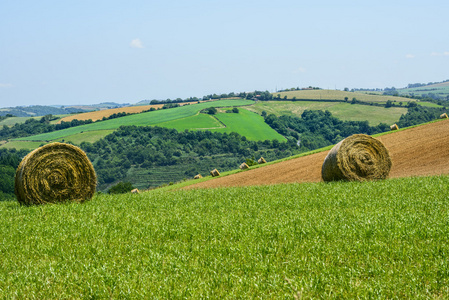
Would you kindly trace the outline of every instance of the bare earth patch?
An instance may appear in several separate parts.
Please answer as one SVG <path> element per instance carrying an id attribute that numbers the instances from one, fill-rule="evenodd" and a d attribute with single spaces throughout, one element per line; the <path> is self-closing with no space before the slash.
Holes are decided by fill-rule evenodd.
<path id="1" fill-rule="evenodd" d="M 392 166 L 389 177 L 392 178 L 418 176 L 425 176 L 449 174 L 449 120 L 445 120 L 385 135 L 377 138 L 382 142 L 389 151 L 392 161 Z M 185 187 L 186 189 L 195 188 L 207 188 L 274 184 L 283 183 L 306 182 L 317 182 L 322 181 L 321 176 L 321 168 L 328 151 L 318 153 L 251 170 L 246 171 L 192 185 Z"/>

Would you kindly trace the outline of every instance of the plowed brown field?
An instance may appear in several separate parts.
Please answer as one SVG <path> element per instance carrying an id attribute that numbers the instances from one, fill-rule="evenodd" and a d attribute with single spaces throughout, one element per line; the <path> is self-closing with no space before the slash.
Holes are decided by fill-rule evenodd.
<path id="1" fill-rule="evenodd" d="M 389 178 L 432 175 L 449 174 L 449 119 L 424 125 L 402 131 L 395 132 L 376 138 L 381 141 L 389 151 L 392 161 L 392 167 Z M 264 185 L 282 183 L 305 182 L 317 182 L 321 181 L 321 168 L 328 151 L 318 153 L 246 171 L 188 186 L 184 188 L 208 188 L 237 186 Z"/>

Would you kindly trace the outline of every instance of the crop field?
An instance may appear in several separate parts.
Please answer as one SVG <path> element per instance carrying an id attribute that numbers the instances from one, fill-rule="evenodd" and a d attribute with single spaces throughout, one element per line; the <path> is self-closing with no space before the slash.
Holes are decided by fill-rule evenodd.
<path id="1" fill-rule="evenodd" d="M 157 124 L 159 126 L 169 128 L 173 128 L 179 131 L 190 130 L 207 129 L 218 128 L 222 128 L 224 127 L 216 118 L 211 115 L 199 113 L 198 114 L 185 118 Z"/>
<path id="2" fill-rule="evenodd" d="M 273 93 L 274 97 L 280 94 L 282 100 L 286 95 L 289 101 L 295 97 L 296 99 L 315 100 L 345 100 L 346 96 L 350 102 L 354 98 L 360 101 L 366 102 L 381 103 L 385 103 L 389 100 L 399 102 L 403 102 L 405 106 L 409 101 L 417 101 L 415 100 L 401 97 L 378 95 L 371 95 L 364 93 L 352 92 L 348 92 L 337 90 L 299 90 L 297 91 L 293 91 Z"/>
<path id="3" fill-rule="evenodd" d="M 432 93 L 440 96 L 445 97 L 449 96 L 449 82 L 444 82 L 442 83 L 425 86 L 412 88 L 397 89 L 400 94 L 409 94 L 420 95 Z"/>
<path id="4" fill-rule="evenodd" d="M 219 113 L 214 116 L 203 114 L 199 114 L 186 118 L 158 124 L 158 126 L 177 129 L 178 131 L 189 130 L 202 130 L 206 129 L 210 131 L 226 133 L 237 132 L 250 140 L 271 140 L 275 139 L 281 141 L 287 140 L 283 136 L 279 134 L 268 125 L 264 121 L 263 117 L 246 109 L 250 107 L 245 107 L 245 109 L 241 108 L 238 113 Z"/>
<path id="5" fill-rule="evenodd" d="M 12 126 L 17 123 L 22 124 L 20 123 L 25 123 L 25 121 L 32 118 L 33 119 L 39 120 L 43 117 L 41 116 L 37 117 L 11 117 L 0 121 L 0 126 L 4 126 L 4 125 L 8 126 Z M 54 120 L 50 122 L 50 123 L 54 124 L 58 122 L 60 117 L 64 117 L 68 115 L 55 115 L 53 116 L 58 118 L 57 120 Z"/>
<path id="6" fill-rule="evenodd" d="M 90 120 L 95 121 L 103 119 L 103 117 L 108 117 L 114 114 L 121 113 L 139 113 L 148 110 L 152 108 L 158 109 L 163 107 L 163 104 L 157 104 L 153 105 L 133 106 L 102 110 L 83 113 L 79 114 L 71 115 L 61 119 L 59 122 L 64 121 L 69 122 L 75 119 L 82 120 Z M 186 102 L 178 104 L 182 106 L 188 104 L 193 104 L 198 102 Z"/>
<path id="7" fill-rule="evenodd" d="M 155 190 L 136 195 L 130 194 L 118 196 L 100 194 L 84 204 L 69 204 L 22 207 L 14 201 L 0 202 L 0 224 L 2 231 L 0 238 L 0 294 L 6 298 L 26 299 L 85 298 L 277 298 L 395 298 L 449 298 L 449 236 L 448 176 L 394 179 L 374 182 L 287 184 L 265 186 L 164 192 Z"/>
<path id="8" fill-rule="evenodd" d="M 237 132 L 242 135 L 248 138 L 248 140 L 271 140 L 275 139 L 281 141 L 287 141 L 284 137 L 278 133 L 267 124 L 264 121 L 263 117 L 253 112 L 251 112 L 245 109 L 241 108 L 238 113 L 221 113 L 216 115 L 221 122 L 226 125 L 226 128 L 214 129 L 209 130 L 211 131 L 224 132 L 230 133 L 231 132 Z"/>
<path id="9" fill-rule="evenodd" d="M 361 105 L 337 102 L 298 101 L 259 101 L 246 109 L 256 112 L 260 114 L 265 110 L 268 114 L 272 113 L 278 116 L 283 115 L 291 115 L 300 117 L 304 110 L 328 110 L 336 117 L 342 120 L 353 121 L 363 121 L 367 120 L 371 126 L 377 125 L 381 123 L 391 124 L 397 122 L 402 114 L 407 114 L 407 108 L 403 107 L 393 107 L 387 108 L 375 106 Z"/>
<path id="10" fill-rule="evenodd" d="M 88 124 L 48 133 L 16 139 L 19 140 L 42 141 L 59 139 L 76 134 L 88 131 L 101 130 L 109 130 L 116 129 L 121 126 L 131 125 L 142 126 L 156 125 L 160 123 L 166 122 L 193 116 L 203 109 L 209 107 L 219 107 L 234 106 L 249 105 L 254 103 L 254 101 L 246 100 L 221 100 L 219 101 L 205 102 L 198 104 L 188 105 L 180 107 L 137 114 L 132 115 L 110 120 Z"/>

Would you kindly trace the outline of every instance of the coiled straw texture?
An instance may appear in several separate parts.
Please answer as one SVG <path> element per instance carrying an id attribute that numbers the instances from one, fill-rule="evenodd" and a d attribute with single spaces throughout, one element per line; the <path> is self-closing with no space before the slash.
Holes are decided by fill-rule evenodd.
<path id="1" fill-rule="evenodd" d="M 96 175 L 92 164 L 84 152 L 79 148 L 70 144 L 58 143 L 51 143 L 34 150 L 24 157 L 16 172 L 15 183 L 15 193 L 19 203 L 26 205 L 53 203 L 57 203 L 66 201 L 81 202 L 91 199 L 95 193 L 96 185 Z"/>
<path id="2" fill-rule="evenodd" d="M 387 178 L 391 168 L 391 160 L 388 151 L 382 143 L 368 135 L 360 134 L 356 134 L 345 139 L 334 146 L 325 158 L 322 168 L 322 179 L 325 181 L 335 181 L 339 180 L 356 181 L 361 181 L 383 179 Z"/>

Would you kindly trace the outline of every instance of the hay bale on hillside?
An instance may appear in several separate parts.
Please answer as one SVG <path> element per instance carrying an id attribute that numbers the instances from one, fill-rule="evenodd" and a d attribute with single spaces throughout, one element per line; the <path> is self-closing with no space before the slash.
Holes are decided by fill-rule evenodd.
<path id="1" fill-rule="evenodd" d="M 51 143 L 36 149 L 23 158 L 16 172 L 15 181 L 15 193 L 20 204 L 26 205 L 56 203 L 66 201 L 81 202 L 91 199 L 95 193 L 96 185 L 96 175 L 93 167 L 90 161 L 84 152 L 79 148 L 70 144 L 58 143 Z"/>
<path id="2" fill-rule="evenodd" d="M 262 157 L 258 160 L 258 164 L 261 164 L 266 163 L 266 160 Z"/>
<path id="3" fill-rule="evenodd" d="M 398 130 L 399 128 L 397 124 L 394 124 L 390 126 L 390 130 L 393 131 L 394 130 Z"/>
<path id="4" fill-rule="evenodd" d="M 448 118 L 448 117 L 447 113 L 444 113 L 440 115 L 440 119 L 443 119 Z"/>
<path id="5" fill-rule="evenodd" d="M 220 174 L 218 170 L 217 169 L 213 169 L 215 170 L 210 171 L 211 176 L 213 177 L 220 176 Z"/>
<path id="6" fill-rule="evenodd" d="M 244 163 L 243 163 L 238 167 L 242 170 L 244 170 L 249 168 L 248 164 Z"/>
<path id="7" fill-rule="evenodd" d="M 349 137 L 340 142 L 333 147 L 326 157 L 322 166 L 322 179 L 325 181 L 335 181 L 339 180 L 358 181 L 385 179 L 389 174 L 391 167 L 391 160 L 388 151 L 382 143 L 368 135 L 361 134 L 357 134 Z"/>
<path id="8" fill-rule="evenodd" d="M 194 179 L 198 179 L 202 178 L 202 175 L 200 174 L 198 174 L 194 176 Z"/>
<path id="9" fill-rule="evenodd" d="M 140 191 L 136 188 L 132 190 L 131 189 L 130 193 L 135 194 L 140 194 Z"/>

